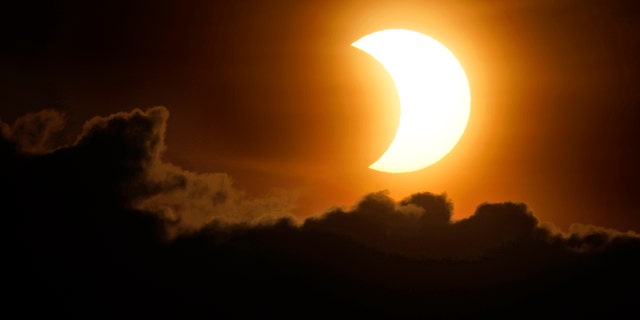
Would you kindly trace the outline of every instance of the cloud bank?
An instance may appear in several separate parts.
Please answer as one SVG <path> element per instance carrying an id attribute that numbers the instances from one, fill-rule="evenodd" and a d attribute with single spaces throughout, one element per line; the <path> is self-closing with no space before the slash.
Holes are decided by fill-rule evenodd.
<path id="1" fill-rule="evenodd" d="M 267 197 L 250 199 L 240 190 L 233 187 L 230 177 L 224 173 L 197 173 L 188 171 L 161 159 L 165 148 L 164 137 L 169 113 L 165 107 L 155 107 L 145 111 L 137 110 L 127 113 L 119 113 L 106 117 L 96 117 L 86 122 L 81 133 L 73 144 L 68 146 L 56 146 L 50 141 L 52 134 L 61 131 L 64 125 L 64 117 L 56 111 L 49 110 L 27 115 L 16 120 L 12 125 L 1 123 L 3 137 L 21 157 L 29 158 L 33 168 L 21 168 L 28 171 L 52 164 L 66 172 L 58 181 L 60 188 L 72 190 L 97 183 L 105 183 L 111 186 L 109 192 L 118 197 L 117 201 L 125 207 L 152 213 L 161 219 L 167 227 L 168 235 L 196 230 L 206 224 L 214 221 L 224 224 L 244 223 L 248 224 L 267 223 L 277 218 L 289 216 L 294 199 L 290 194 L 274 192 Z M 32 178 L 48 180 L 49 171 L 40 176 Z"/>
<path id="2" fill-rule="evenodd" d="M 294 199 L 285 193 L 252 199 L 232 186 L 229 176 L 223 173 L 193 173 L 162 160 L 168 111 L 162 107 L 126 112 L 88 120 L 75 142 L 69 145 L 56 144 L 56 136 L 62 129 L 65 117 L 54 111 L 45 111 L 20 118 L 10 125 L 0 122 L 0 175 L 5 232 L 8 238 L 5 256 L 12 277 L 7 286 L 12 295 L 9 305 L 24 312 L 78 316 L 90 314 L 113 317 L 124 314 L 147 317 L 232 316 L 236 317 L 291 316 L 314 318 L 339 314 L 346 316 L 435 317 L 463 317 L 473 315 L 493 315 L 529 318 L 550 315 L 565 316 L 630 313 L 637 309 L 640 259 L 640 235 L 575 223 L 567 233 L 539 221 L 524 203 L 487 203 L 480 205 L 472 216 L 460 221 L 451 221 L 452 204 L 445 196 L 422 191 L 398 202 L 383 192 L 370 193 L 351 209 L 340 208 L 300 222 L 288 215 Z M 34 303 L 42 308 L 27 308 Z"/>

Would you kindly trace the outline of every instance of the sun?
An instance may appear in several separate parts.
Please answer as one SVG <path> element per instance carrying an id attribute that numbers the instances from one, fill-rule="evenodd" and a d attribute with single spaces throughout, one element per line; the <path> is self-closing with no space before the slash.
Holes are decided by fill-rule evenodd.
<path id="1" fill-rule="evenodd" d="M 368 168 L 375 170 L 394 173 L 410 172 L 422 169 L 439 161 L 453 149 L 461 137 L 466 127 L 470 114 L 470 89 L 466 75 L 461 65 L 454 55 L 443 45 L 434 39 L 418 32 L 400 29 L 391 29 L 377 32 L 364 36 L 351 45 L 371 55 L 383 65 L 394 81 L 399 98 L 401 108 L 399 126 L 393 141 L 384 154 Z"/>

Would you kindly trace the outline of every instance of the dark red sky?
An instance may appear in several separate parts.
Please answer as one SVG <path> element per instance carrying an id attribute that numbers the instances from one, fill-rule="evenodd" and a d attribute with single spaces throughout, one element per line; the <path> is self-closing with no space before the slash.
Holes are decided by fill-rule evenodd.
<path id="1" fill-rule="evenodd" d="M 167 1 L 86 3 L 81 1 L 52 1 L 42 4 L 23 4 L 3 9 L 0 58 L 0 119 L 10 122 L 22 114 L 48 108 L 60 109 L 68 115 L 70 136 L 78 132 L 82 123 L 90 117 L 163 104 L 170 110 L 166 159 L 188 169 L 203 172 L 227 172 L 234 178 L 236 186 L 256 195 L 277 187 L 298 194 L 298 215 L 310 215 L 333 205 L 350 205 L 367 192 L 388 189 L 397 199 L 418 191 L 447 192 L 455 205 L 455 217 L 469 216 L 481 201 L 525 201 L 540 218 L 565 227 L 573 221 L 616 228 L 640 230 L 639 187 L 640 94 L 636 79 L 640 66 L 639 10 L 633 1 L 517 1 L 468 1 L 433 1 L 195 1 L 188 4 Z M 405 28 L 423 32 L 441 41 L 457 56 L 469 77 L 472 99 L 470 123 L 458 146 L 438 164 L 415 173 L 392 175 L 366 169 L 391 142 L 400 111 L 390 78 L 375 60 L 349 45 L 360 36 L 386 28 Z"/>

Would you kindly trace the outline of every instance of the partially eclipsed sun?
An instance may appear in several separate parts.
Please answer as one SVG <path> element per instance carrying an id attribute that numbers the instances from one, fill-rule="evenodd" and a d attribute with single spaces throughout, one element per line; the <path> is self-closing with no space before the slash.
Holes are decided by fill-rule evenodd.
<path id="1" fill-rule="evenodd" d="M 399 126 L 393 141 L 384 154 L 368 168 L 380 171 L 395 173 L 416 171 L 436 163 L 452 150 L 462 136 L 468 122 L 470 111 L 470 89 L 464 70 L 453 54 L 441 43 L 423 34 L 408 30 L 395 29 L 376 32 L 365 36 L 354 42 L 353 46 L 369 54 L 379 61 L 391 75 L 398 93 L 401 108 Z"/>

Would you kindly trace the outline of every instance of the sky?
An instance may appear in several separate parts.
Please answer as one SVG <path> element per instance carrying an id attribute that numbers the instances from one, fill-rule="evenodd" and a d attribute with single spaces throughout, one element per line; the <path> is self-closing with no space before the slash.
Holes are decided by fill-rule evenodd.
<path id="1" fill-rule="evenodd" d="M 70 138 L 79 132 L 82 123 L 93 116 L 162 105 L 170 110 L 166 159 L 189 170 L 229 173 L 237 185 L 256 195 L 283 188 L 300 198 L 296 215 L 316 215 L 333 206 L 351 206 L 365 193 L 388 189 L 397 200 L 416 191 L 445 192 L 455 201 L 455 218 L 470 216 L 478 204 L 488 201 L 520 201 L 528 203 L 540 217 L 566 228 L 572 222 L 587 222 L 621 229 L 640 230 L 640 218 L 636 204 L 639 154 L 636 141 L 639 97 L 634 80 L 639 50 L 637 11 L 631 2 L 619 1 L 614 4 L 592 1 L 519 1 L 458 1 L 447 4 L 425 1 L 403 2 L 335 2 L 251 1 L 242 3 L 197 1 L 180 5 L 167 1 L 89 4 L 71 1 L 54 1 L 36 6 L 24 4 L 6 12 L 1 85 L 4 104 L 0 117 L 7 123 L 26 113 L 51 108 L 65 112 Z M 391 78 L 375 59 L 349 45 L 366 34 L 386 28 L 405 28 L 422 32 L 444 43 L 456 56 L 466 71 L 471 90 L 471 115 L 467 129 L 455 149 L 439 163 L 418 172 L 403 174 L 380 173 L 367 168 L 388 148 L 398 124 L 400 107 Z"/>
<path id="2" fill-rule="evenodd" d="M 482 201 L 525 201 L 545 219 L 565 226 L 578 220 L 638 231 L 640 223 L 635 206 L 638 152 L 635 142 L 638 98 L 633 79 L 638 49 L 636 11 L 619 4 L 564 2 L 485 3 L 469 1 L 446 5 L 424 2 L 394 4 L 382 2 L 318 3 L 295 3 L 287 1 L 176 5 L 170 2 L 149 4 L 106 3 L 101 5 L 59 2 L 34 8 L 24 4 L 6 23 L 10 38 L 5 51 L 3 85 L 6 102 L 1 116 L 9 122 L 19 115 L 45 108 L 59 108 L 78 125 L 92 116 L 159 105 L 169 108 L 171 115 L 167 159 L 192 170 L 229 172 L 239 186 L 258 194 L 275 187 L 290 190 L 300 196 L 300 216 L 321 212 L 332 205 L 352 205 L 363 193 L 387 189 L 398 199 L 416 190 L 447 192 L 456 202 L 456 217 L 468 216 Z M 367 167 L 389 146 L 397 125 L 400 109 L 391 79 L 378 62 L 348 45 L 365 34 L 385 28 L 406 28 L 423 32 L 441 41 L 458 57 L 468 76 L 472 93 L 472 112 L 468 128 L 457 147 L 440 163 L 416 173 L 397 175 L 374 172 Z"/>
<path id="3" fill-rule="evenodd" d="M 603 302 L 601 312 L 632 310 L 640 241 L 639 179 L 640 94 L 635 77 L 640 68 L 639 10 L 633 1 L 250 1 L 113 1 L 102 3 L 55 1 L 14 4 L 3 9 L 0 25 L 0 146 L 2 183 L 11 247 L 12 271 L 30 281 L 10 283 L 16 304 L 34 300 L 66 315 L 106 307 L 111 297 L 121 295 L 111 307 L 114 314 L 132 307 L 142 313 L 149 305 L 175 303 L 168 314 L 179 314 L 183 308 L 214 315 L 232 315 L 243 299 L 264 312 L 284 310 L 273 305 L 292 300 L 291 312 L 314 310 L 316 302 L 357 313 L 423 315 L 425 300 L 437 315 L 445 315 L 460 302 L 459 315 L 480 310 L 508 312 L 533 307 L 535 300 L 550 308 L 560 299 L 565 313 L 594 311 L 581 307 L 583 302 Z M 367 169 L 392 143 L 401 110 L 392 80 L 376 59 L 349 45 L 367 33 L 390 28 L 414 29 L 438 40 L 454 53 L 467 74 L 471 92 L 471 113 L 467 129 L 454 149 L 438 163 L 414 173 L 392 174 Z M 284 287 L 282 296 L 267 288 Z"/>

